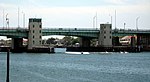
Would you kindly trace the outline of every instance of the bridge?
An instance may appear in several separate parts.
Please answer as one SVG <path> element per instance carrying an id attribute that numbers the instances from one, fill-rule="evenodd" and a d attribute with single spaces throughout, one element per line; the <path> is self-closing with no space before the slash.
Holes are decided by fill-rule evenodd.
<path id="1" fill-rule="evenodd" d="M 12 38 L 12 49 L 20 49 L 18 48 L 22 47 L 23 38 L 27 38 L 28 40 L 28 49 L 32 49 L 34 47 L 41 46 L 42 40 L 42 36 L 56 35 L 73 36 L 79 37 L 81 38 L 80 42 L 80 46 L 85 47 L 89 47 L 90 45 L 90 40 L 95 38 L 98 39 L 98 43 L 99 45 L 112 46 L 112 42 L 116 47 L 118 43 L 119 45 L 119 37 L 117 36 L 124 36 L 128 35 L 137 36 L 137 42 L 135 42 L 135 39 L 132 39 L 131 43 L 133 44 L 138 43 L 135 45 L 150 45 L 150 30 L 126 30 L 120 29 L 122 30 L 117 29 L 113 29 L 112 31 L 112 27 L 111 24 L 101 24 L 101 28 L 100 29 L 96 29 L 86 28 L 87 29 L 79 28 L 54 28 L 42 29 L 42 23 L 41 19 L 40 19 L 33 18 L 29 19 L 29 25 L 28 29 L 19 28 L 13 29 L 0 29 L 0 36 L 6 36 L 10 38 Z"/>
<path id="2" fill-rule="evenodd" d="M 50 28 L 48 29 L 42 29 L 42 36 L 57 35 L 72 36 L 81 37 L 94 38 L 98 38 L 100 33 L 100 30 L 98 29 L 94 29 L 88 28 L 90 29 L 76 28 Z M 29 30 L 27 29 L 19 28 L 15 28 L 13 29 L 0 29 L 0 36 L 6 36 L 10 38 L 15 38 L 13 37 L 20 38 L 28 38 L 28 34 Z M 112 36 L 120 36 L 135 35 L 150 35 L 150 30 L 134 30 L 128 29 L 130 30 L 126 30 L 120 29 L 122 30 L 117 29 L 113 29 L 112 32 Z"/>

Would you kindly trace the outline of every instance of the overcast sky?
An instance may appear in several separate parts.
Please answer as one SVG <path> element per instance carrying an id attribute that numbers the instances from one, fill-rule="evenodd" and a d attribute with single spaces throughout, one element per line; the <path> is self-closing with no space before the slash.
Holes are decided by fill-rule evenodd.
<path id="1" fill-rule="evenodd" d="M 115 9 L 117 14 L 116 16 L 117 22 L 116 23 L 117 28 L 123 28 L 124 23 L 126 23 L 126 28 L 134 29 L 136 28 L 135 24 L 137 16 L 138 17 L 140 17 L 138 21 L 138 27 L 141 29 L 150 29 L 150 0 L 0 0 L 0 27 L 4 26 L 3 25 L 3 9 L 5 13 L 5 16 L 8 12 L 8 16 L 10 21 L 10 27 L 17 27 L 18 25 L 18 8 L 19 6 L 20 14 L 19 25 L 23 27 L 22 20 L 23 16 L 22 11 L 23 13 L 24 11 L 26 20 L 25 19 L 26 28 L 28 25 L 28 19 L 31 18 L 42 18 L 43 26 L 48 28 L 53 27 L 61 27 L 78 28 L 85 27 L 89 28 L 93 28 L 93 18 L 96 14 L 97 11 L 97 22 L 98 22 L 97 26 L 99 29 L 99 24 L 102 23 L 106 23 L 111 21 L 111 16 L 113 17 L 112 21 L 113 27 L 114 29 L 115 21 Z"/>

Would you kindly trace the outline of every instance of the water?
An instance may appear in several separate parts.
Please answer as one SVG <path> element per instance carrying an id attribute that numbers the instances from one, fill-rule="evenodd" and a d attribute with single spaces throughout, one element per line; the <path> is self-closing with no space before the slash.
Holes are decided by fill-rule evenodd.
<path id="1" fill-rule="evenodd" d="M 28 54 L 30 53 L 15 54 L 11 53 L 10 59 L 11 57 L 10 74 L 10 81 L 13 82 L 150 82 L 150 53 L 129 53 L 125 54 L 115 53 L 106 53 L 108 54 L 102 53 L 91 53 L 88 55 L 78 55 L 61 53 L 49 54 Z M 0 82 L 5 82 L 6 76 L 6 53 L 0 53 Z"/>

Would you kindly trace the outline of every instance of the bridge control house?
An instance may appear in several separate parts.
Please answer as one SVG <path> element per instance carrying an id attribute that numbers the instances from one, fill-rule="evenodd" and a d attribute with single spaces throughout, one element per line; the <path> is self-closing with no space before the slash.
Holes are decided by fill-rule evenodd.
<path id="1" fill-rule="evenodd" d="M 29 19 L 29 28 L 28 41 L 28 49 L 32 49 L 33 47 L 37 47 L 41 46 L 42 42 L 42 22 L 41 21 L 43 20 L 39 19 L 31 18 L 33 19 Z"/>

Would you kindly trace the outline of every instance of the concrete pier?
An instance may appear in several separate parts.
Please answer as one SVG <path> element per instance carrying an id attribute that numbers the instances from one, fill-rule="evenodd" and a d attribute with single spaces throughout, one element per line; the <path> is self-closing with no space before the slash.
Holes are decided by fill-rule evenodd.
<path id="1" fill-rule="evenodd" d="M 80 46 L 83 47 L 90 47 L 90 38 L 88 38 L 82 37 L 80 40 Z"/>

